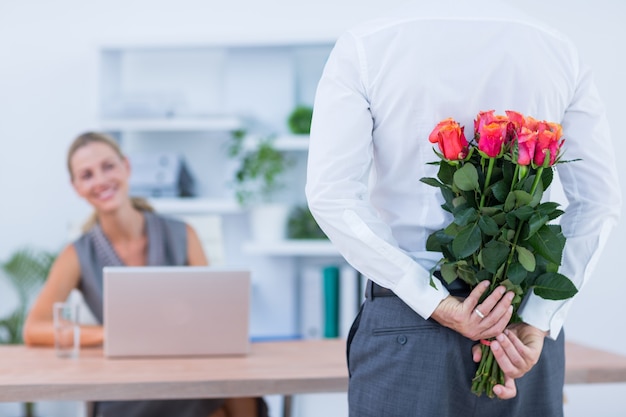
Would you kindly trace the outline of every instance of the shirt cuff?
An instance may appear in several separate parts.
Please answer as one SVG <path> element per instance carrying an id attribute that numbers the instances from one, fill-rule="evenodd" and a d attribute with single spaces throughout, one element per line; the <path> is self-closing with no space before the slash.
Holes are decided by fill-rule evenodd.
<path id="1" fill-rule="evenodd" d="M 548 331 L 550 339 L 556 339 L 561 331 L 563 324 L 571 303 L 571 299 L 565 300 L 546 300 L 532 293 L 527 296 L 517 313 L 522 321 L 539 329 L 544 331 Z"/>
<path id="2" fill-rule="evenodd" d="M 443 299 L 449 295 L 449 291 L 444 287 L 439 279 L 433 276 L 432 281 L 436 288 L 431 285 L 430 277 L 428 273 L 424 274 L 424 270 L 416 265 L 407 273 L 402 277 L 393 290 L 396 295 L 418 314 L 425 319 L 428 319 Z"/>

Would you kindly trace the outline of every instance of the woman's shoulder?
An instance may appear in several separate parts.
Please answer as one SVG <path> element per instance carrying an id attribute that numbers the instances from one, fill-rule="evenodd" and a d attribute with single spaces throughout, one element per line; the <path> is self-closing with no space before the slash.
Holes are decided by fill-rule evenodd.
<path id="1" fill-rule="evenodd" d="M 187 224 L 186 222 L 182 220 L 169 215 L 166 215 L 154 212 L 145 212 L 145 215 L 148 220 L 162 225 L 162 226 L 179 229 L 185 229 Z"/>

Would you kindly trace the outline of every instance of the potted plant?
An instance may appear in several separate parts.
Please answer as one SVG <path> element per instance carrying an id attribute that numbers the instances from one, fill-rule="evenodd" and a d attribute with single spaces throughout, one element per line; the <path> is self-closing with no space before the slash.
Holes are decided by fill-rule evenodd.
<path id="1" fill-rule="evenodd" d="M 300 205 L 302 206 L 297 206 L 292 209 L 289 215 L 287 226 L 288 238 L 293 239 L 328 239 L 324 232 L 321 229 L 306 205 Z"/>
<path id="2" fill-rule="evenodd" d="M 298 135 L 306 135 L 310 134 L 313 111 L 311 107 L 303 105 L 299 105 L 293 110 L 288 119 L 288 123 L 291 133 Z"/>
<path id="3" fill-rule="evenodd" d="M 7 316 L 0 319 L 0 344 L 23 344 L 22 333 L 24 323 L 32 297 L 37 293 L 45 280 L 56 256 L 49 252 L 26 247 L 18 250 L 11 255 L 8 260 L 0 265 L 1 270 L 5 278 L 11 283 L 15 290 L 18 298 L 18 304 L 14 311 Z M 24 404 L 24 417 L 34 417 L 34 403 L 28 402 Z"/>
<path id="4" fill-rule="evenodd" d="M 258 240 L 275 240 L 284 238 L 286 229 L 286 218 L 288 214 L 288 207 L 276 202 L 276 194 L 285 187 L 284 174 L 289 168 L 293 166 L 294 162 L 286 153 L 277 149 L 274 144 L 275 137 L 267 137 L 252 141 L 246 142 L 246 131 L 235 131 L 228 149 L 228 155 L 238 160 L 238 165 L 235 171 L 233 181 L 236 199 L 241 206 L 251 210 L 251 222 L 254 238 Z"/>

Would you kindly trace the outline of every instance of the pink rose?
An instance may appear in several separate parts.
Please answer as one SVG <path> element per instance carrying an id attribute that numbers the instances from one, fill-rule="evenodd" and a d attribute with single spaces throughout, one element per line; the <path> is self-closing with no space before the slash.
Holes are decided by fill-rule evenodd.
<path id="1" fill-rule="evenodd" d="M 520 113 L 515 111 L 507 110 L 505 112 L 507 116 L 509 121 L 513 124 L 515 131 L 519 133 L 526 123 L 524 116 Z"/>
<path id="2" fill-rule="evenodd" d="M 561 130 L 557 129 L 554 131 L 550 130 L 549 125 L 545 124 L 549 128 L 542 129 L 540 128 L 537 133 L 537 142 L 534 155 L 534 165 L 540 166 L 544 164 L 546 155 L 549 150 L 550 156 L 548 166 L 554 165 L 559 153 L 561 147 L 564 141 L 560 139 Z"/>
<path id="3" fill-rule="evenodd" d="M 531 162 L 535 154 L 536 143 L 538 134 L 525 127 L 522 127 L 520 133 L 517 135 L 518 153 L 517 165 L 528 166 Z"/>
<path id="4" fill-rule="evenodd" d="M 489 157 L 494 158 L 498 156 L 501 152 L 507 135 L 507 127 L 508 123 L 502 123 L 496 120 L 495 122 L 481 126 L 478 132 L 478 148 Z"/>

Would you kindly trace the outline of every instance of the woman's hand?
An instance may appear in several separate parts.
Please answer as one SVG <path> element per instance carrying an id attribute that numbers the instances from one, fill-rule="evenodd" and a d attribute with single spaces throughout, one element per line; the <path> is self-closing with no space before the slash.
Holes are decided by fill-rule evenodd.
<path id="1" fill-rule="evenodd" d="M 513 309 L 511 305 L 514 294 L 506 291 L 505 287 L 501 286 L 495 289 L 482 303 L 478 304 L 481 297 L 489 287 L 489 282 L 485 281 L 475 287 L 465 300 L 450 296 L 442 300 L 431 316 L 436 321 L 442 325 L 452 329 L 472 340 L 487 339 L 492 338 L 502 333 L 510 321 Z"/>

